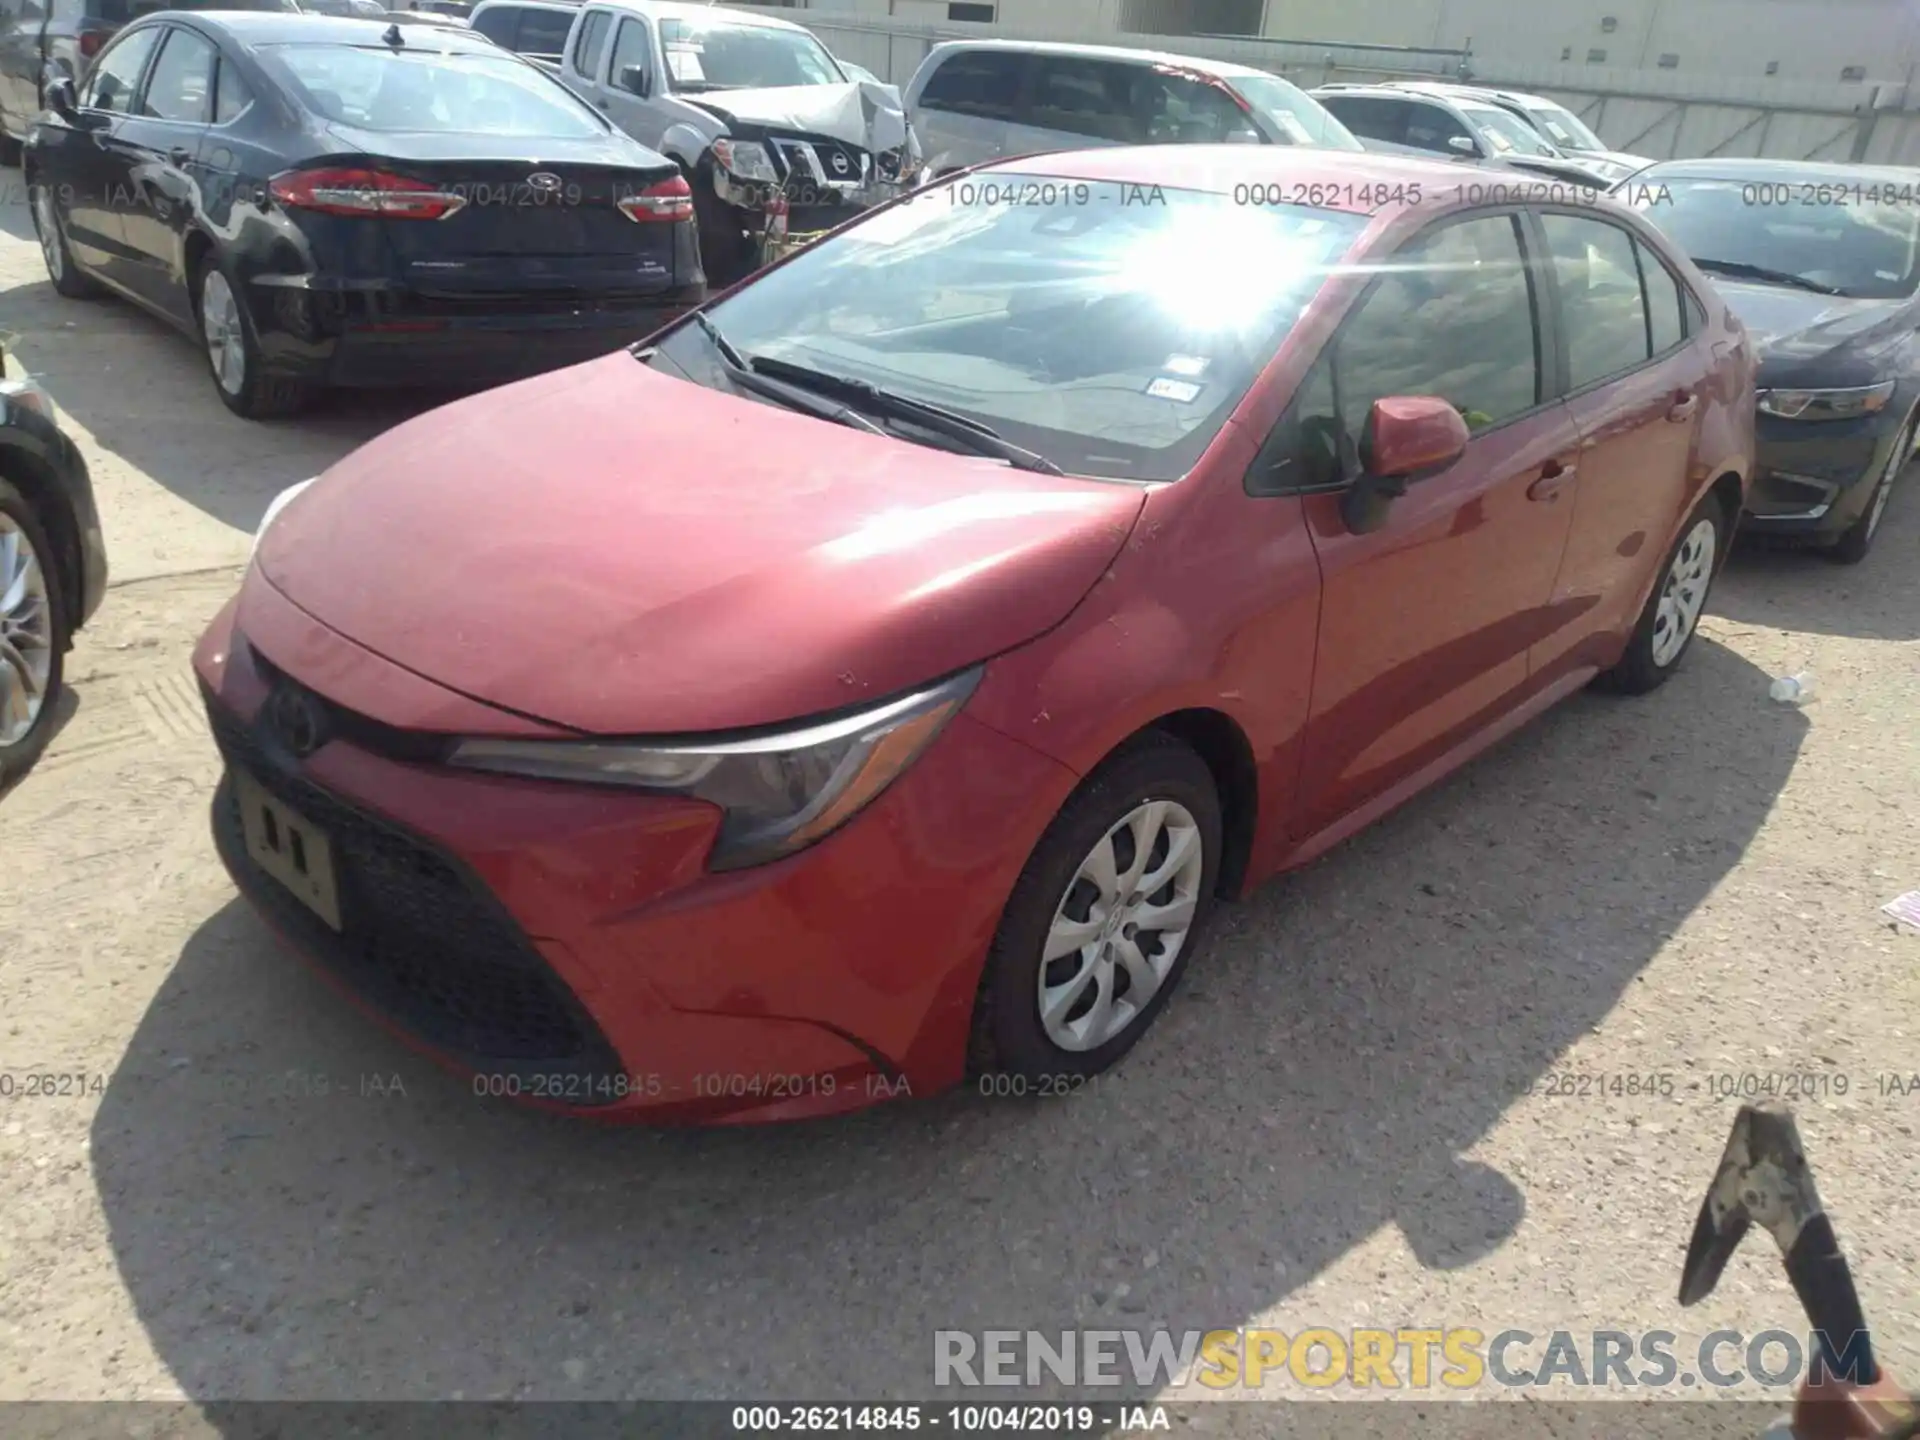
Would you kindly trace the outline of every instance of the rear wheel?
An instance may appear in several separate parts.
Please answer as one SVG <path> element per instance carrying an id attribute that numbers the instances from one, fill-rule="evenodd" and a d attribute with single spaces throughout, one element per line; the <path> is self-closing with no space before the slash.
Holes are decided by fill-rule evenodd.
<path id="1" fill-rule="evenodd" d="M 68 634 L 60 577 L 54 570 L 56 552 L 40 521 L 19 491 L 0 479 L 0 787 L 24 774 L 44 749 L 52 733 Z"/>
<path id="2" fill-rule="evenodd" d="M 215 387 L 223 403 L 236 414 L 249 419 L 277 418 L 295 414 L 311 397 L 311 388 L 299 382 L 265 374 L 255 332 L 229 276 L 210 253 L 202 262 L 195 287 L 196 307 L 199 327 Z"/>
<path id="3" fill-rule="evenodd" d="M 1210 771 L 1193 750 L 1170 736 L 1152 732 L 1115 755 L 1074 794 L 1042 837 L 1012 891 L 989 955 L 976 1010 L 971 1061 L 978 1076 L 1009 1075 L 1029 1082 L 1049 1077 L 1097 1075 L 1132 1048 L 1164 1007 L 1183 973 L 1211 905 L 1223 847 L 1220 805 Z"/>
<path id="4" fill-rule="evenodd" d="M 1674 671 L 1694 638 L 1723 554 L 1729 523 L 1722 501 L 1710 494 L 1692 512 L 1668 557 L 1620 661 L 1596 678 L 1599 687 L 1627 694 L 1647 693 L 1665 682 Z"/>
<path id="5" fill-rule="evenodd" d="M 1915 435 L 1915 423 L 1911 419 L 1896 438 L 1890 454 L 1874 484 L 1874 488 L 1863 512 L 1825 553 L 1837 564 L 1856 564 L 1863 560 L 1872 546 L 1895 484 L 1911 457 Z"/>

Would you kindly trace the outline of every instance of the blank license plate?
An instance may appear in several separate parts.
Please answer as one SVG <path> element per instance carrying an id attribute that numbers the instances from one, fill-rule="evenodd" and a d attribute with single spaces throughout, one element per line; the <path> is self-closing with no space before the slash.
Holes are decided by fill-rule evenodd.
<path id="1" fill-rule="evenodd" d="M 281 884 L 336 932 L 342 928 L 329 839 L 313 823 L 263 790 L 260 785 L 245 774 L 236 772 L 235 779 L 247 851 L 256 864 Z"/>

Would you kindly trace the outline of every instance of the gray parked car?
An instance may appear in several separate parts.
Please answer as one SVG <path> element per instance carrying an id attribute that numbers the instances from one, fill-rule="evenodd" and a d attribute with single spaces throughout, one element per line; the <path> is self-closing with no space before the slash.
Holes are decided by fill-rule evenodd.
<path id="1" fill-rule="evenodd" d="M 1311 93 L 1371 150 L 1447 158 L 1520 172 L 1591 189 L 1605 188 L 1615 178 L 1603 167 L 1566 155 L 1536 129 L 1504 107 L 1467 90 L 1436 84 L 1340 84 L 1323 85 Z"/>

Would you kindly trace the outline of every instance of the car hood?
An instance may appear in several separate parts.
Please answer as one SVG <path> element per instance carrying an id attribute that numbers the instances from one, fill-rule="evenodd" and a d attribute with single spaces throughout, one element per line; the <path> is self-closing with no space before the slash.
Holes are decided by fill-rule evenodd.
<path id="1" fill-rule="evenodd" d="M 331 468 L 269 527 L 256 557 L 263 577 L 316 620 L 397 664 L 472 698 L 585 733 L 680 734 L 752 728 L 878 701 L 1016 646 L 1061 622 L 1105 572 L 1138 518 L 1145 491 L 1127 484 L 1045 476 L 874 435 L 673 379 L 621 353 L 457 402 L 395 428 Z"/>
<path id="2" fill-rule="evenodd" d="M 1762 365 L 1762 382 L 1778 381 L 1783 373 L 1809 362 L 1846 363 L 1856 359 L 1869 366 L 1873 354 L 1900 334 L 1900 316 L 1906 302 L 1831 296 L 1774 285 L 1741 283 L 1710 274 L 1715 287 L 1748 330 Z M 1843 375 L 1828 383 L 1854 383 Z"/>
<path id="3" fill-rule="evenodd" d="M 896 86 L 863 81 L 849 83 L 719 91 L 685 97 L 692 103 L 712 113 L 737 133 L 753 129 L 776 130 L 826 136 L 878 153 L 899 148 L 906 141 L 907 119 Z"/>

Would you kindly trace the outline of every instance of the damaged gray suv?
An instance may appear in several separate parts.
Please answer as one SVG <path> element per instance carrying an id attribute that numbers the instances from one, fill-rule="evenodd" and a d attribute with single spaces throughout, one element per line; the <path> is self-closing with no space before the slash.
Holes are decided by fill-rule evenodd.
<path id="1" fill-rule="evenodd" d="M 773 16 L 663 0 L 600 0 L 583 6 L 571 29 L 559 70 L 561 79 L 633 138 L 681 163 L 693 189 L 703 264 L 715 287 L 918 183 L 921 159 L 896 87 L 851 77 L 807 29 Z"/>

